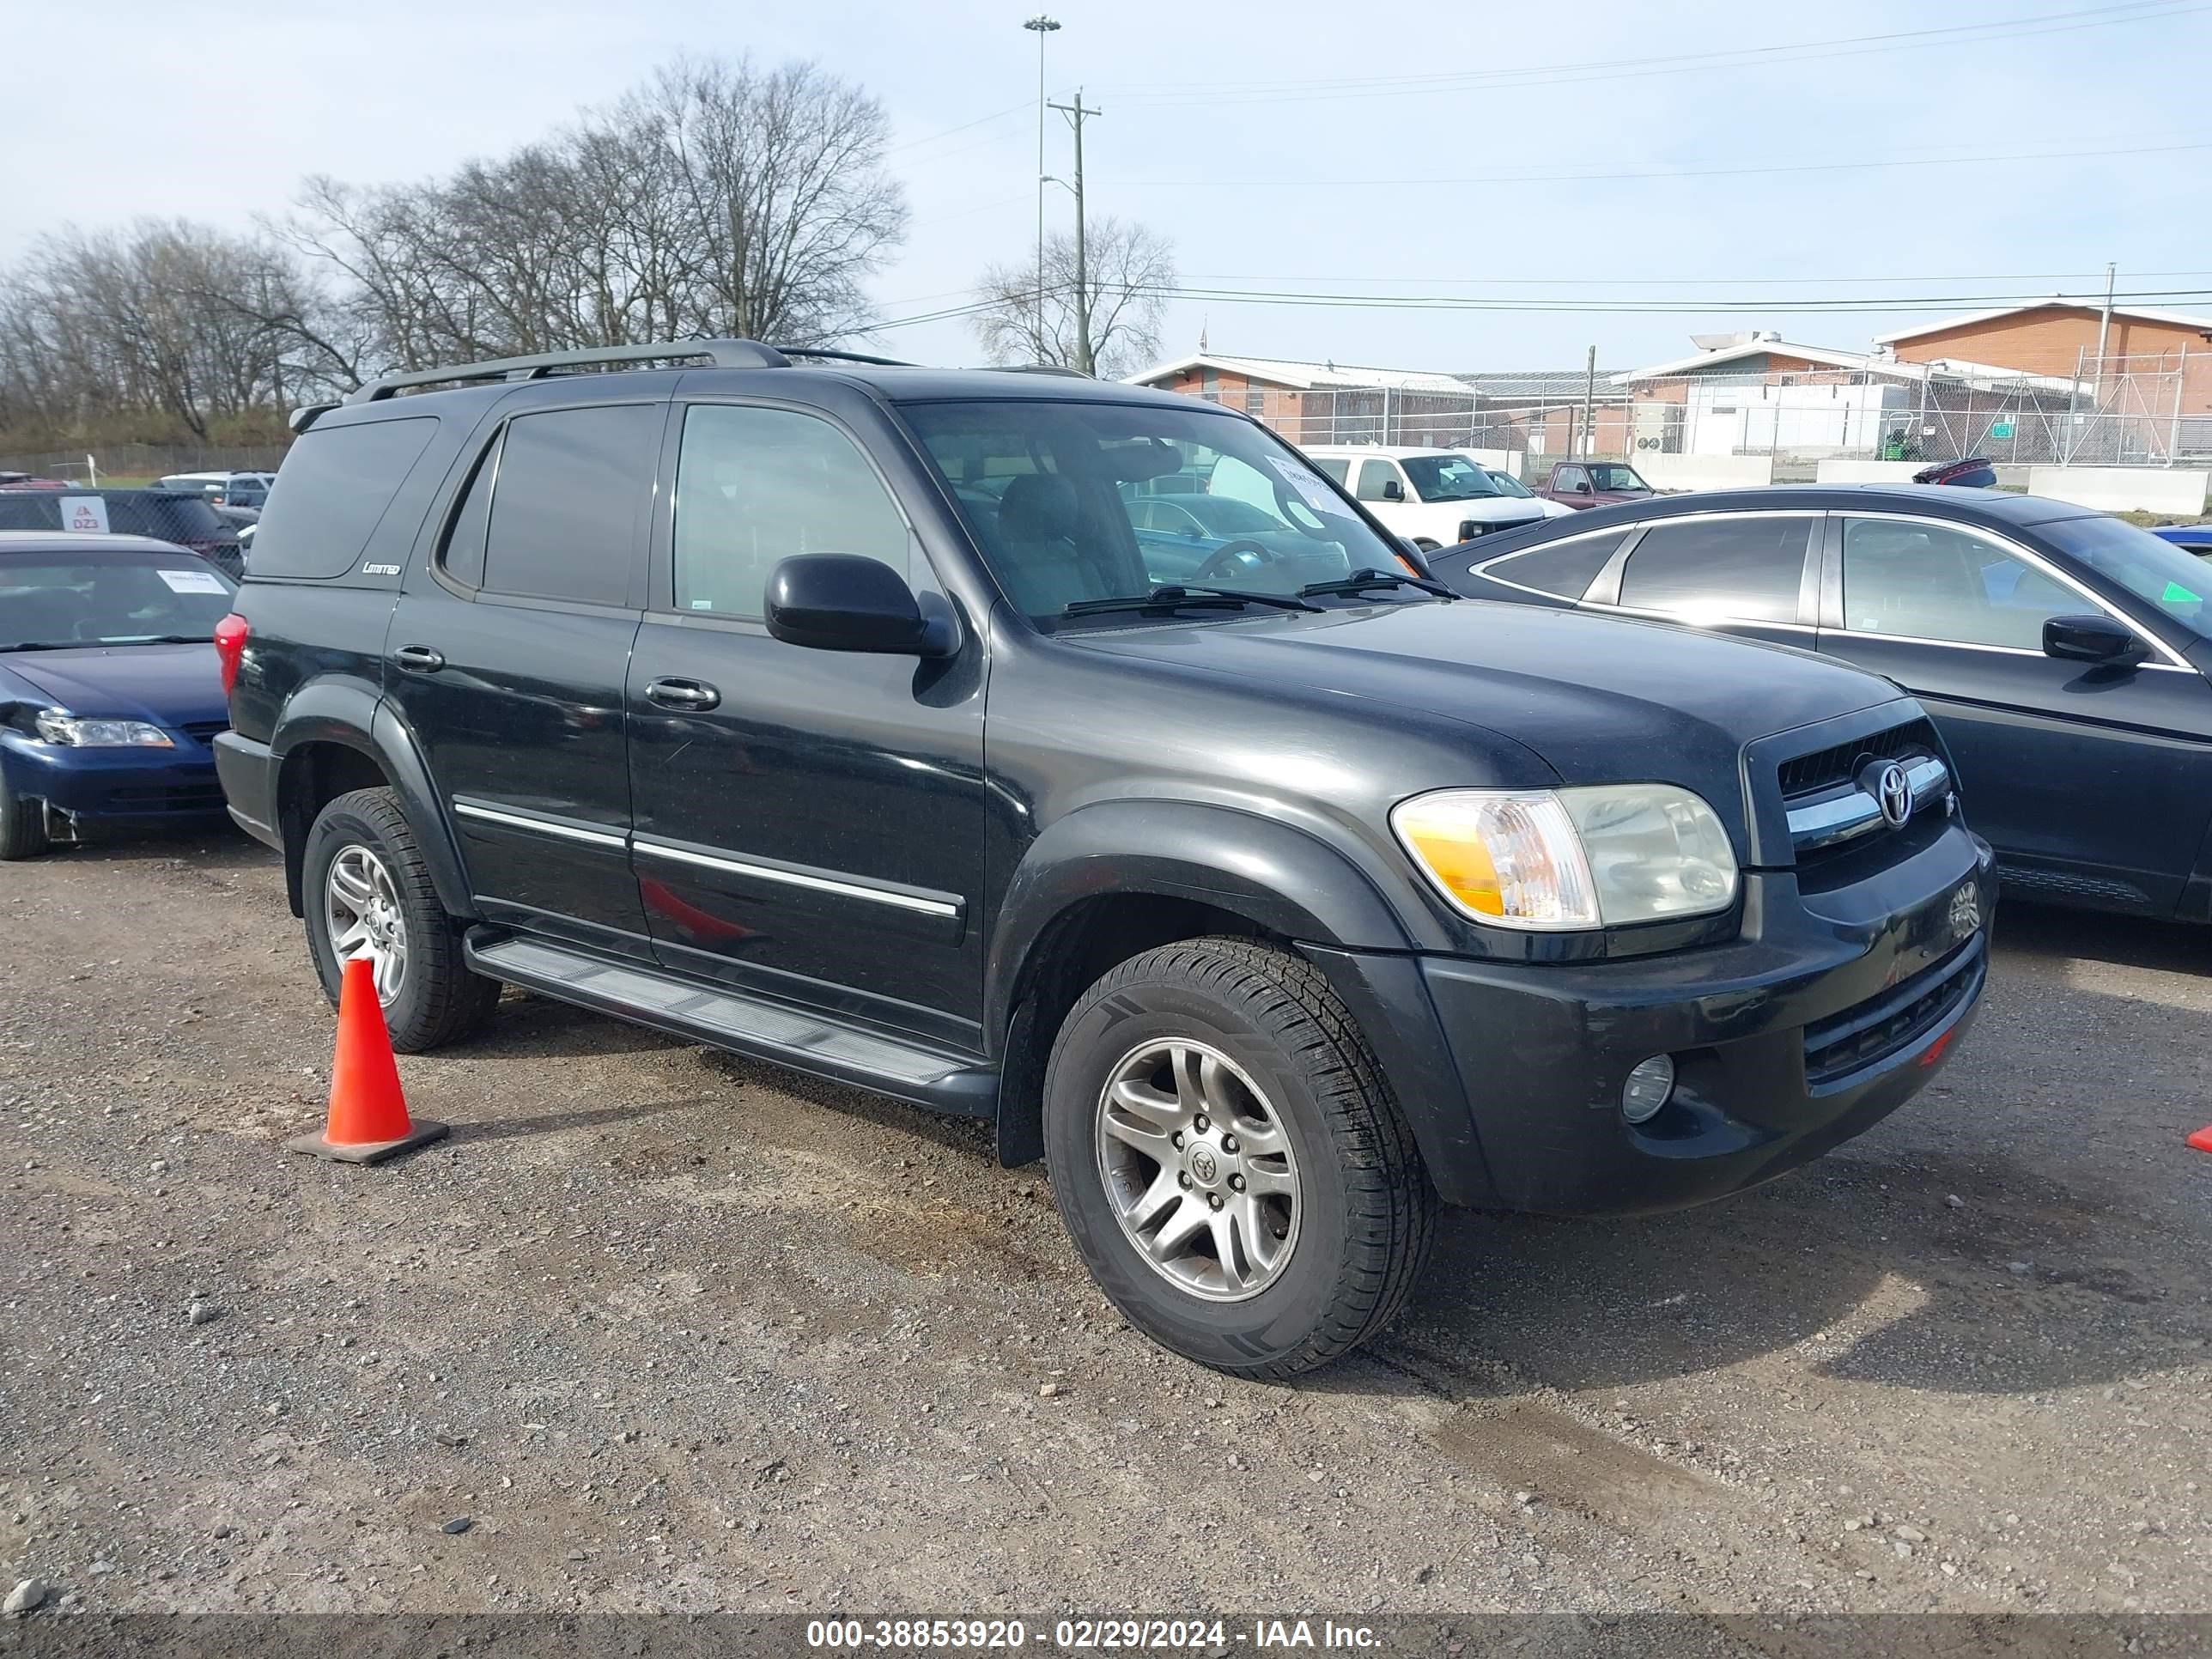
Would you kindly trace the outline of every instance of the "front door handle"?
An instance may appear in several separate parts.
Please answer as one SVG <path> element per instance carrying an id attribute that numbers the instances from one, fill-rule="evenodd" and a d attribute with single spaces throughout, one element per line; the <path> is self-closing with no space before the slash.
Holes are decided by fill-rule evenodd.
<path id="1" fill-rule="evenodd" d="M 395 661 L 403 670 L 425 673 L 436 672 L 445 665 L 445 659 L 441 653 L 430 647 L 415 644 L 398 647 L 392 653 Z"/>
<path id="2" fill-rule="evenodd" d="M 718 689 L 708 684 L 688 678 L 661 678 L 650 683 L 646 689 L 646 697 L 660 707 L 692 711 L 706 711 L 717 708 L 721 699 Z"/>

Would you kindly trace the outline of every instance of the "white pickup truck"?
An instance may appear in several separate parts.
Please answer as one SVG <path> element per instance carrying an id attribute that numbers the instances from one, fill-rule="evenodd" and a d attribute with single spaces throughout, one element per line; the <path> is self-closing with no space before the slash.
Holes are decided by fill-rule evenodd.
<path id="1" fill-rule="evenodd" d="M 1456 544 L 1570 511 L 1537 498 L 1505 494 L 1474 459 L 1460 450 L 1371 446 L 1311 447 L 1302 451 L 1314 465 L 1351 491 L 1385 527 L 1426 550 Z"/>

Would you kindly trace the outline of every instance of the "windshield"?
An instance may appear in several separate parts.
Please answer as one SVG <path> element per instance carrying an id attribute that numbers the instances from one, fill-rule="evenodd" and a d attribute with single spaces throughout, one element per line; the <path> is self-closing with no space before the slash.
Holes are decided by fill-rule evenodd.
<path id="1" fill-rule="evenodd" d="M 1501 495 L 1520 498 L 1534 498 L 1534 493 L 1511 475 L 1499 471 L 1486 470 L 1487 474 Z"/>
<path id="2" fill-rule="evenodd" d="M 1498 492 L 1484 470 L 1465 458 L 1452 456 L 1407 456 L 1400 461 L 1419 498 L 1425 502 L 1443 502 L 1494 497 Z"/>
<path id="3" fill-rule="evenodd" d="M 1072 604 L 1143 594 L 1159 586 L 1202 587 L 1281 596 L 1365 568 L 1402 571 L 1396 549 L 1371 529 L 1311 465 L 1257 424 L 1195 406 L 1187 410 L 1147 404 L 1012 400 L 908 404 L 902 411 L 942 476 L 977 545 L 1013 603 L 1038 622 L 1060 618 Z M 1165 495 L 1138 493 L 1156 480 L 1170 486 Z M 1148 619 L 1123 612 L 1116 623 Z"/>
<path id="4" fill-rule="evenodd" d="M 1649 484 L 1630 466 L 1625 465 L 1598 463 L 1590 465 L 1589 470 L 1594 487 L 1596 490 L 1617 493 L 1654 493 Z"/>
<path id="5" fill-rule="evenodd" d="M 2207 595 L 2212 595 L 2212 573 L 2203 558 L 2114 517 L 2096 515 L 2049 522 L 2037 527 L 2045 538 L 2091 569 L 2146 602 L 2199 637 L 2212 639 L 2212 616 L 2207 613 Z"/>
<path id="6" fill-rule="evenodd" d="M 30 645 L 115 645 L 173 638 L 210 640 L 215 624 L 231 607 L 234 586 L 227 576 L 204 562 L 182 551 L 170 556 L 129 556 L 78 560 L 50 554 L 41 562 L 0 559 L 0 652 Z"/>

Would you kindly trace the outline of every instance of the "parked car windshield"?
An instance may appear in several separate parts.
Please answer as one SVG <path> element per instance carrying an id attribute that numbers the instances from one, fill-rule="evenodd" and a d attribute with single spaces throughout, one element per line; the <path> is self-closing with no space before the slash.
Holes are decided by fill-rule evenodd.
<path id="1" fill-rule="evenodd" d="M 1365 568 L 1401 572 L 1396 550 L 1366 524 L 1312 465 L 1257 424 L 1204 407 L 1025 400 L 911 404 L 902 411 L 945 481 L 978 547 L 1012 600 L 1031 618 L 1047 622 L 1081 601 L 1130 597 L 1173 585 L 1281 596 Z M 1142 504 L 1166 498 L 1200 522 L 1203 535 L 1164 527 L 1168 520 Z M 1119 613 L 1116 621 L 1191 619 L 1190 613 Z"/>
<path id="2" fill-rule="evenodd" d="M 1595 490 L 1617 493 L 1656 493 L 1632 467 L 1625 465 L 1597 463 L 1590 465 L 1589 471 Z"/>
<path id="3" fill-rule="evenodd" d="M 1534 499 L 1534 492 L 1510 474 L 1486 469 L 1486 474 L 1501 495 L 1519 498 Z"/>
<path id="4" fill-rule="evenodd" d="M 1447 502 L 1497 496 L 1498 492 L 1482 468 L 1459 456 L 1408 456 L 1401 462 L 1419 497 L 1425 502 Z"/>
<path id="5" fill-rule="evenodd" d="M 2212 638 L 2212 615 L 2207 612 L 2207 594 L 2212 594 L 2212 574 L 2203 558 L 2117 518 L 2099 514 L 2046 523 L 2039 527 L 2045 537 L 2083 564 L 2142 599 L 2202 638 Z"/>
<path id="6" fill-rule="evenodd" d="M 232 606 L 234 586 L 226 575 L 200 558 L 180 550 L 172 555 L 125 553 L 72 560 L 62 555 L 0 559 L 0 652 L 19 650 L 29 646 L 118 645 L 172 640 L 209 641 L 215 625 Z"/>

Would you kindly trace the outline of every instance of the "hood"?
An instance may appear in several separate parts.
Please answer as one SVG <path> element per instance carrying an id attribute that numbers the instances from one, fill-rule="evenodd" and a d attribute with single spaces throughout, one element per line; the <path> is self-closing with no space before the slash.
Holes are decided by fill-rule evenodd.
<path id="1" fill-rule="evenodd" d="M 1313 705 L 1391 724 L 1396 709 L 1422 709 L 1479 726 L 1533 750 L 1568 784 L 1648 781 L 1676 782 L 1703 795 L 1741 837 L 1745 828 L 1738 757 L 1749 741 L 1896 699 L 1902 694 L 1884 679 L 1790 648 L 1749 643 L 1666 624 L 1463 599 L 1456 602 L 1393 603 L 1312 616 L 1296 613 L 1218 624 L 1149 627 L 1077 638 L 1089 649 L 1280 684 L 1321 694 Z"/>
<path id="2" fill-rule="evenodd" d="M 60 651 L 0 653 L 0 667 L 67 712 L 89 718 L 137 719 L 170 727 L 228 718 L 216 653 L 211 643 L 186 644 L 93 647 Z"/>

